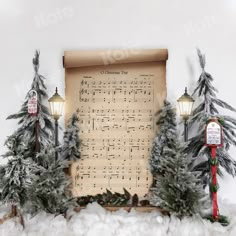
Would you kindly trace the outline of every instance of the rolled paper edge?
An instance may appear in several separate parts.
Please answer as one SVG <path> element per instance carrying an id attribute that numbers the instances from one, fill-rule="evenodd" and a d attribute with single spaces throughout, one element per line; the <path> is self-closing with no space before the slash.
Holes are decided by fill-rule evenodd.
<path id="1" fill-rule="evenodd" d="M 78 50 L 72 51 L 65 51 L 63 58 L 63 68 L 76 68 L 80 67 L 99 66 L 103 66 L 115 64 L 147 62 L 153 62 L 164 61 L 168 60 L 168 49 L 124 49 L 122 50 L 96 50 L 90 51 L 84 50 L 76 51 Z"/>

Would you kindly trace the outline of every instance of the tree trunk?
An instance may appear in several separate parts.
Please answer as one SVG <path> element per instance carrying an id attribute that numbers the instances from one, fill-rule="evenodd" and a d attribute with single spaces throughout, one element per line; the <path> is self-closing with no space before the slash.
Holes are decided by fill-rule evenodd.
<path id="1" fill-rule="evenodd" d="M 35 136 L 36 134 L 35 141 L 35 155 L 40 151 L 40 147 L 39 136 L 39 121 L 36 121 L 35 128 Z"/>
<path id="2" fill-rule="evenodd" d="M 12 205 L 11 208 L 11 213 L 12 217 L 16 217 L 17 215 L 17 206 L 16 205 Z"/>

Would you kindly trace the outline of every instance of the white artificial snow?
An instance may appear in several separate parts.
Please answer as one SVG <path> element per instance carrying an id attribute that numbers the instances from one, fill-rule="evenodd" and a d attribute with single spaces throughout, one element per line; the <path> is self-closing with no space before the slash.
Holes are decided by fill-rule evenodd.
<path id="1" fill-rule="evenodd" d="M 168 236 L 236 236 L 236 205 L 232 205 L 226 202 L 220 203 L 221 214 L 227 215 L 230 220 L 230 225 L 226 227 L 221 226 L 218 222 L 213 224 L 207 220 L 203 220 L 200 216 L 191 217 L 180 220 L 175 217 L 162 216 L 160 213 L 155 211 L 150 213 L 140 213 L 133 210 L 129 213 L 121 209 L 116 212 L 109 212 L 96 203 L 90 204 L 78 213 L 71 211 L 68 214 L 67 219 L 60 215 L 56 216 L 42 212 L 33 217 L 29 215 L 24 215 L 25 225 L 25 229 L 23 229 L 19 222 L 18 218 L 10 219 L 0 226 L 0 236 Z M 0 214 L 1 218 L 7 210 L 6 208 L 2 208 Z"/>

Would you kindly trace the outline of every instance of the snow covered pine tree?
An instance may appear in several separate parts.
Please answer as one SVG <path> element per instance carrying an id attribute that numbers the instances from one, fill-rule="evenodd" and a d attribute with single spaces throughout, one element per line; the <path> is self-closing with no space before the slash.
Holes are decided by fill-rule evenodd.
<path id="1" fill-rule="evenodd" d="M 197 174 L 188 170 L 190 162 L 186 155 L 182 146 L 177 141 L 176 148 L 171 150 L 167 147 L 163 149 L 163 154 L 165 158 L 161 159 L 160 163 L 160 167 L 165 169 L 164 175 L 156 177 L 156 183 L 154 188 L 152 188 L 151 197 L 151 203 L 160 207 L 179 217 L 190 216 L 201 211 L 201 206 L 202 200 L 205 196 L 203 189 Z M 172 156 L 168 155 L 172 152 Z M 169 153 L 166 156 L 165 152 Z"/>
<path id="2" fill-rule="evenodd" d="M 201 177 L 205 186 L 209 184 L 210 180 L 210 161 L 211 155 L 210 148 L 204 145 L 204 130 L 207 120 L 212 117 L 217 117 L 221 123 L 223 130 L 223 138 L 224 148 L 217 148 L 217 154 L 219 165 L 226 170 L 226 172 L 235 177 L 236 169 L 236 163 L 231 157 L 228 151 L 229 151 L 230 145 L 236 146 L 236 140 L 235 142 L 236 134 L 235 132 L 236 128 L 236 119 L 233 118 L 227 115 L 221 115 L 217 107 L 224 108 L 234 112 L 236 112 L 234 108 L 225 102 L 217 98 L 216 93 L 217 92 L 216 88 L 212 85 L 213 79 L 211 75 L 205 71 L 205 55 L 203 55 L 199 49 L 197 51 L 202 72 L 198 81 L 197 86 L 194 91 L 193 95 L 195 95 L 199 102 L 198 106 L 193 110 L 193 115 L 189 121 L 189 131 L 198 132 L 190 140 L 187 148 L 187 152 L 192 154 L 193 157 L 196 157 L 194 163 L 192 163 L 193 169 L 201 172 Z M 221 172 L 219 168 L 219 174 L 223 175 L 222 174 L 222 170 Z"/>
<path id="3" fill-rule="evenodd" d="M 76 113 L 73 113 L 71 117 L 68 121 L 68 124 L 66 129 L 64 133 L 63 144 L 60 148 L 60 155 L 62 159 L 70 161 L 75 161 L 80 159 L 80 155 L 79 148 L 80 145 L 79 136 L 78 117 Z"/>
<path id="4" fill-rule="evenodd" d="M 37 160 L 44 169 L 41 172 L 33 186 L 31 187 L 30 196 L 33 211 L 36 212 L 39 210 L 43 210 L 49 213 L 55 213 L 64 214 L 69 207 L 74 205 L 76 203 L 73 199 L 69 190 L 69 186 L 71 183 L 70 178 L 64 173 L 64 169 L 68 167 L 68 162 L 59 158 L 55 161 L 55 150 L 53 146 L 48 146 L 47 149 L 37 154 Z"/>
<path id="5" fill-rule="evenodd" d="M 32 183 L 34 174 L 31 170 L 39 172 L 41 168 L 33 160 L 40 148 L 45 148 L 51 142 L 51 138 L 53 134 L 53 125 L 47 107 L 43 105 L 43 100 L 47 97 L 46 88 L 43 81 L 44 77 L 38 74 L 39 64 L 39 52 L 36 50 L 33 63 L 35 74 L 30 91 L 35 90 L 37 94 L 37 114 L 33 116 L 28 113 L 28 108 L 29 92 L 28 92 L 25 100 L 19 112 L 8 117 L 7 119 L 19 119 L 18 123 L 20 126 L 12 135 L 7 138 L 5 144 L 9 150 L 2 157 L 9 157 L 8 164 L 0 168 L 3 173 L 2 185 L 3 191 L 1 197 L 2 202 L 12 202 L 12 211 L 16 211 L 16 202 L 18 206 L 24 207 L 23 206 L 28 198 L 26 188 L 29 189 Z"/>
<path id="6" fill-rule="evenodd" d="M 29 164 L 28 167 L 25 166 L 20 169 L 22 172 L 19 177 L 22 182 L 30 178 L 32 173 L 23 172 L 26 168 L 30 168 L 32 166 L 36 166 L 36 177 L 33 183 L 27 186 L 28 191 L 24 191 L 24 187 L 21 182 L 17 182 L 22 188 L 21 207 L 26 197 L 29 201 L 29 205 L 36 210 L 44 210 L 52 213 L 56 212 L 58 213 L 63 212 L 67 205 L 71 202 L 69 198 L 66 194 L 66 186 L 70 183 L 63 170 L 66 166 L 68 164 L 61 160 L 55 161 L 55 149 L 52 145 L 54 138 L 54 126 L 48 109 L 46 105 L 47 99 L 46 87 L 44 83 L 44 77 L 38 73 L 39 65 L 39 52 L 36 51 L 33 63 L 35 74 L 32 85 L 20 110 L 17 114 L 9 116 L 8 119 L 19 119 L 18 123 L 20 126 L 6 141 L 7 147 L 14 139 L 14 150 L 16 150 L 14 156 L 14 163 L 10 158 L 9 165 L 12 165 L 16 163 Z M 31 90 L 35 90 L 37 94 L 37 113 L 34 115 L 28 113 L 28 103 Z M 18 177 L 19 171 L 15 172 L 18 168 L 13 168 L 10 176 L 7 172 L 10 167 L 6 166 L 6 168 L 1 170 L 2 174 L 7 181 L 15 179 L 14 174 Z M 13 191 L 21 191 L 16 184 L 11 187 Z M 12 157 L 12 152 L 11 149 L 3 156 L 8 157 Z M 2 200 L 5 201 L 5 195 L 2 195 Z M 34 162 L 30 163 L 32 157 Z M 24 143 L 25 148 L 21 149 Z M 15 158 L 21 158 L 17 161 Z M 6 192 L 8 191 L 6 186 Z"/>
<path id="7" fill-rule="evenodd" d="M 177 135 L 177 130 L 175 110 L 174 109 L 169 102 L 165 102 L 161 112 L 161 116 L 159 122 L 156 123 L 160 125 L 160 142 L 155 142 L 158 148 L 161 152 L 158 151 L 158 164 L 157 173 L 161 173 L 156 176 L 155 186 L 151 190 L 151 203 L 160 207 L 179 217 L 188 216 L 193 214 L 199 212 L 202 200 L 205 195 L 200 181 L 199 180 L 197 173 L 189 171 L 190 160 L 185 153 L 185 147 L 180 145 Z"/>
<path id="8" fill-rule="evenodd" d="M 151 155 L 149 162 L 151 171 L 154 178 L 158 175 L 163 174 L 165 170 L 162 169 L 160 165 L 160 160 L 164 158 L 163 153 L 164 149 L 167 147 L 171 148 L 169 149 L 175 148 L 176 133 L 176 113 L 172 106 L 169 102 L 165 100 L 164 103 L 163 108 L 156 114 L 160 115 L 160 116 L 156 124 L 159 126 L 159 131 L 157 136 L 154 140 Z"/>
<path id="9" fill-rule="evenodd" d="M 7 119 L 19 119 L 18 123 L 20 126 L 14 134 L 17 138 L 20 144 L 20 140 L 25 143 L 25 144 L 29 149 L 29 156 L 33 158 L 35 157 L 36 153 L 43 149 L 47 148 L 47 147 L 53 140 L 54 132 L 54 128 L 52 120 L 47 106 L 43 105 L 47 102 L 47 97 L 46 87 L 44 83 L 44 77 L 38 73 L 39 65 L 39 53 L 40 52 L 36 51 L 33 60 L 34 71 L 35 73 L 31 87 L 29 91 L 26 96 L 25 102 L 23 103 L 21 108 L 19 112 L 15 114 L 8 116 Z M 36 115 L 32 115 L 28 113 L 28 105 L 29 95 L 31 90 L 35 90 L 37 93 L 37 106 L 38 110 Z"/>
<path id="10" fill-rule="evenodd" d="M 15 137 L 11 136 L 8 140 L 6 144 L 8 151 L 4 156 L 10 158 L 7 164 L 1 167 L 1 183 L 0 181 L 2 191 L 0 197 L 2 203 L 6 204 L 10 204 L 12 207 L 12 216 L 16 216 L 17 210 L 23 207 L 28 200 L 28 191 L 31 187 L 34 181 L 36 171 L 40 169 L 36 164 L 28 155 L 27 147 L 21 142 L 19 145 L 19 142 Z"/>

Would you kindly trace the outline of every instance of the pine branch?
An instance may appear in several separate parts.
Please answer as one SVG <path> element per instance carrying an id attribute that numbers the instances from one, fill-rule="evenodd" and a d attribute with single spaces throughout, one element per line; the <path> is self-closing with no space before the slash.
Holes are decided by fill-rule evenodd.
<path id="1" fill-rule="evenodd" d="M 217 98 L 213 99 L 212 98 L 212 102 L 223 108 L 227 109 L 231 111 L 236 112 L 236 109 L 231 106 L 227 103 L 219 99 L 215 99 Z"/>
<path id="2" fill-rule="evenodd" d="M 205 59 L 205 55 L 201 53 L 200 49 L 197 48 L 198 58 L 199 56 L 199 62 L 202 69 L 203 70 L 204 70 L 206 63 Z"/>

